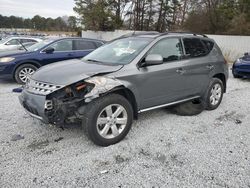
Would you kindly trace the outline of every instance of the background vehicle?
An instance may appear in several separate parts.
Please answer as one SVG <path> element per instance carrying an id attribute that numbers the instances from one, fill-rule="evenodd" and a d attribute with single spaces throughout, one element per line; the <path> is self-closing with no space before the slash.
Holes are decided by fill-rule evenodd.
<path id="1" fill-rule="evenodd" d="M 12 51 L 4 53 L 0 53 L 0 77 L 5 78 L 14 78 L 17 83 L 23 84 L 26 82 L 28 77 L 33 74 L 36 70 L 42 66 L 59 61 L 70 59 L 79 58 L 83 57 L 95 49 L 104 44 L 103 41 L 89 39 L 79 38 L 61 38 L 59 39 L 49 39 L 35 44 L 27 48 L 28 51 Z"/>
<path id="2" fill-rule="evenodd" d="M 10 38 L 6 38 L 0 41 L 0 51 L 17 50 L 21 47 L 23 46 L 20 43 L 24 44 L 29 43 L 35 43 L 40 42 L 43 40 L 38 38 L 21 37 L 8 37 Z"/>
<path id="3" fill-rule="evenodd" d="M 33 116 L 45 122 L 60 125 L 67 122 L 78 121 L 82 122 L 91 140 L 97 145 L 106 146 L 117 143 L 125 137 L 130 129 L 134 118 L 137 118 L 139 113 L 159 108 L 180 104 L 189 101 L 201 101 L 205 109 L 210 110 L 214 110 L 219 106 L 226 91 L 226 83 L 228 76 L 228 66 L 219 48 L 214 41 L 204 36 L 199 36 L 191 34 L 168 33 L 166 34 L 136 35 L 129 37 L 118 39 L 99 48 L 83 58 L 82 60 L 75 60 L 67 61 L 46 66 L 37 71 L 27 83 L 23 92 L 19 99 L 24 108 Z"/>
<path id="4" fill-rule="evenodd" d="M 236 61 L 233 65 L 232 70 L 233 76 L 236 78 L 250 78 L 250 55 L 249 53 L 245 53 L 243 57 L 242 57 L 237 60 Z"/>

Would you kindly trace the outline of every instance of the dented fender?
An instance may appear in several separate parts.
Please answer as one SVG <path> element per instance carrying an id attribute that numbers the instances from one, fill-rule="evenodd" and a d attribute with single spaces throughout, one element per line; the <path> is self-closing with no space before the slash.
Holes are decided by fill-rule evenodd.
<path id="1" fill-rule="evenodd" d="M 139 102 L 138 104 L 139 99 L 139 95 L 136 87 L 135 89 L 132 84 L 127 81 L 121 80 L 114 77 L 97 76 L 88 79 L 84 81 L 88 83 L 94 84 L 94 88 L 87 94 L 85 96 L 84 102 L 87 103 L 91 102 L 91 101 L 104 95 L 117 90 L 124 89 L 128 90 L 133 95 L 135 102 L 134 106 L 139 110 Z"/>
<path id="2" fill-rule="evenodd" d="M 95 99 L 99 97 L 103 94 L 110 92 L 112 90 L 117 87 L 125 87 L 121 81 L 115 78 L 106 77 L 102 76 L 97 76 L 88 79 L 84 81 L 88 83 L 94 84 L 94 88 L 88 93 L 85 96 L 85 102 L 88 103 Z"/>

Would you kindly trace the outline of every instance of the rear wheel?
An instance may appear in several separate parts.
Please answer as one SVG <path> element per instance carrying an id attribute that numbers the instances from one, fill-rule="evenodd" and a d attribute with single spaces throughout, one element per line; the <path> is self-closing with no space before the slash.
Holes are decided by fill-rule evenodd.
<path id="1" fill-rule="evenodd" d="M 130 129 L 132 124 L 133 118 L 133 110 L 131 105 L 127 99 L 120 95 L 115 94 L 111 94 L 106 96 L 99 98 L 84 107 L 86 109 L 84 113 L 83 125 L 89 137 L 96 145 L 103 146 L 107 146 L 115 144 L 119 142 L 126 136 Z"/>
<path id="2" fill-rule="evenodd" d="M 221 102 L 223 97 L 224 91 L 224 86 L 221 80 L 217 78 L 213 78 L 211 81 L 206 93 L 204 96 L 203 101 L 204 105 L 207 110 L 213 110 L 217 109 Z"/>
<path id="3" fill-rule="evenodd" d="M 37 67 L 31 64 L 24 64 L 20 66 L 16 69 L 14 76 L 15 79 L 17 83 L 21 84 L 25 84 L 26 83 L 28 78 L 34 74 L 37 69 Z"/>

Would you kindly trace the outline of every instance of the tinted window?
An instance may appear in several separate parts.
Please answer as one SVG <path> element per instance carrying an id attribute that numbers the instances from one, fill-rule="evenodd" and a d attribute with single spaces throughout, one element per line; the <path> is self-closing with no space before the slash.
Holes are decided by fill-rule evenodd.
<path id="1" fill-rule="evenodd" d="M 29 39 L 22 39 L 20 40 L 23 44 L 24 43 L 37 42 L 35 40 Z"/>
<path id="2" fill-rule="evenodd" d="M 207 53 L 207 51 L 205 47 L 201 41 L 200 39 L 192 38 L 187 38 L 183 39 L 183 40 L 185 48 L 186 54 L 191 56 L 192 57 L 198 57 L 205 56 Z"/>
<path id="3" fill-rule="evenodd" d="M 94 43 L 95 42 L 80 40 L 75 40 L 74 43 L 75 43 L 74 50 L 83 50 L 96 49 L 96 47 Z"/>
<path id="4" fill-rule="evenodd" d="M 180 39 L 174 38 L 168 38 L 170 39 L 166 39 L 162 40 L 155 45 L 149 52 L 149 54 L 160 54 L 163 58 L 164 62 L 179 60 L 180 60 L 183 54 L 182 47 Z"/>
<path id="5" fill-rule="evenodd" d="M 102 46 L 104 44 L 100 42 L 95 42 L 95 45 L 98 47 Z"/>
<path id="6" fill-rule="evenodd" d="M 56 51 L 60 51 L 58 52 L 63 51 L 72 51 L 73 44 L 71 43 L 73 43 L 72 40 L 63 40 L 58 42 L 57 42 L 51 45 L 50 47 L 54 48 L 55 50 Z"/>
<path id="7" fill-rule="evenodd" d="M 202 40 L 202 41 L 207 48 L 209 52 L 213 49 L 214 45 L 215 44 L 211 41 L 206 40 Z"/>

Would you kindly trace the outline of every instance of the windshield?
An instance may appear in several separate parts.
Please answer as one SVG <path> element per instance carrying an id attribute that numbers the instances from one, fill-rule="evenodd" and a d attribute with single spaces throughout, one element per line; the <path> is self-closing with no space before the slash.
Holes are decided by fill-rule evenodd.
<path id="1" fill-rule="evenodd" d="M 88 55 L 83 58 L 83 60 L 87 61 L 100 62 L 106 64 L 128 64 L 153 40 L 149 38 L 126 38 L 122 39 L 116 40 L 97 49 Z"/>
<path id="2" fill-rule="evenodd" d="M 51 42 L 53 41 L 46 40 L 44 41 L 42 41 L 35 44 L 29 47 L 27 47 L 27 50 L 30 51 L 35 51 L 39 50 L 44 47 Z"/>

